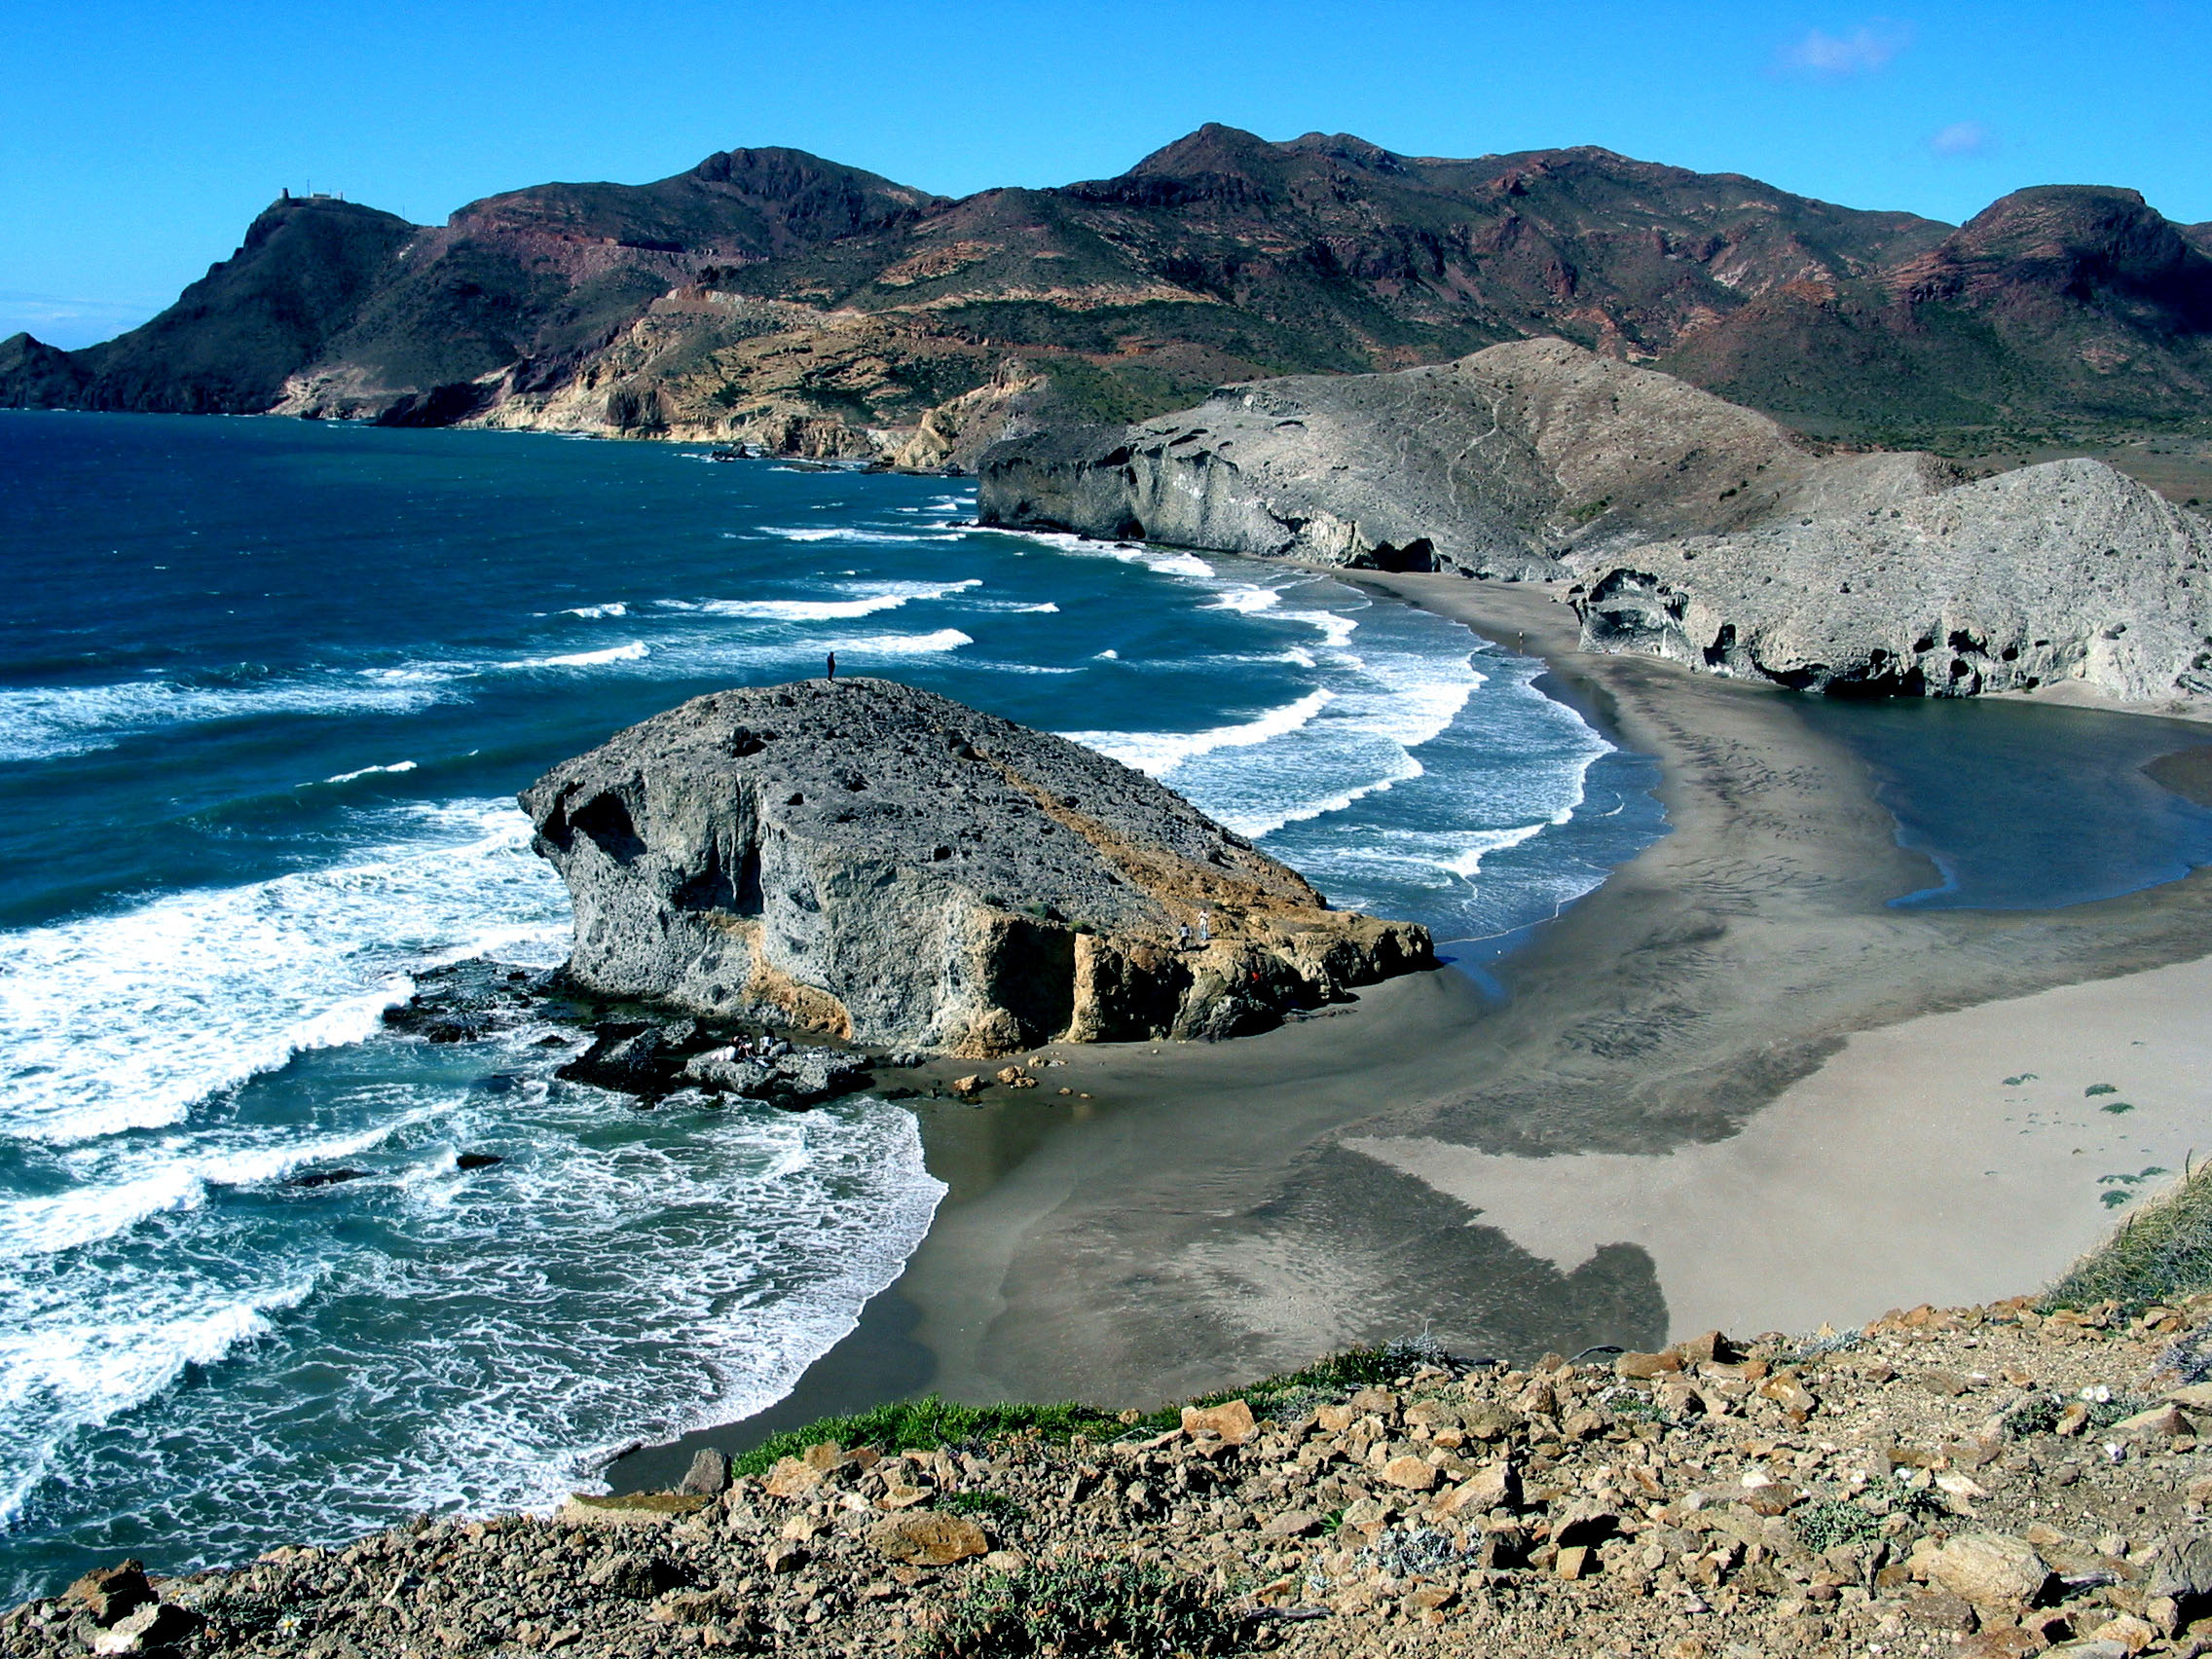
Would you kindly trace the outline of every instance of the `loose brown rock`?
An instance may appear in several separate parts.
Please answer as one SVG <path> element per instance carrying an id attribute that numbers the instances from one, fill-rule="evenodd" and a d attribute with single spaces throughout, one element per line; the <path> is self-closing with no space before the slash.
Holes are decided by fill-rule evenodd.
<path id="1" fill-rule="evenodd" d="M 1391 1486 L 1410 1491 L 1422 1492 L 1431 1490 L 1438 1481 L 1438 1469 L 1423 1459 L 1409 1456 L 1400 1456 L 1389 1460 L 1382 1469 L 1382 1478 Z"/>
<path id="2" fill-rule="evenodd" d="M 1951 1539 L 1935 1554 L 1929 1566 L 1933 1576 L 1955 1595 L 1977 1606 L 2017 1610 L 2032 1602 L 2051 1575 L 2047 1567 L 2033 1547 L 2020 1538 L 1995 1532 L 1978 1532 Z"/>
<path id="3" fill-rule="evenodd" d="M 867 1542 L 878 1554 L 890 1560 L 914 1567 L 942 1567 L 968 1558 L 986 1554 L 992 1546 L 982 1529 L 962 1517 L 931 1512 L 906 1512 L 887 1519 L 868 1530 Z"/>
<path id="4" fill-rule="evenodd" d="M 72 1583 L 64 1594 L 66 1601 L 84 1604 L 95 1624 L 103 1628 L 113 1626 L 157 1598 L 139 1561 L 130 1559 L 110 1567 L 94 1569 Z"/>
<path id="5" fill-rule="evenodd" d="M 1256 1431 L 1255 1419 L 1247 1402 L 1235 1400 L 1218 1406 L 1202 1408 L 1184 1407 L 1181 1414 L 1182 1431 L 1189 1436 L 1208 1431 L 1230 1445 L 1240 1446 L 1251 1440 Z"/>

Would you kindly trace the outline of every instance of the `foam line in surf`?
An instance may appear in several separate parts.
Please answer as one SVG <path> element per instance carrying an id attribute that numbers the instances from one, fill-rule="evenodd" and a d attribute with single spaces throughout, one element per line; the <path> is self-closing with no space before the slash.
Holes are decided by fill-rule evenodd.
<path id="1" fill-rule="evenodd" d="M 503 670 L 518 671 L 607 666 L 616 663 L 643 660 L 651 654 L 651 648 L 643 642 L 631 642 L 598 650 L 500 662 L 493 666 Z"/>
<path id="2" fill-rule="evenodd" d="M 411 759 L 386 764 L 376 764 L 334 775 L 323 780 L 324 784 L 337 785 L 352 782 L 368 776 L 384 774 L 405 774 L 418 769 L 418 763 Z"/>
<path id="3" fill-rule="evenodd" d="M 361 684 L 342 679 L 274 679 L 241 685 L 196 685 L 156 679 L 113 684 L 68 687 L 21 687 L 0 690 L 0 763 L 47 760 L 112 748 L 127 739 L 187 725 L 291 715 L 338 717 L 413 714 L 452 696 L 426 682 Z"/>
<path id="4" fill-rule="evenodd" d="M 259 1146 L 205 1145 L 179 1156 L 169 1150 L 123 1148 L 113 1162 L 120 1165 L 109 1179 L 95 1172 L 82 1185 L 62 1194 L 0 1200 L 0 1261 L 56 1254 L 112 1237 L 156 1215 L 194 1208 L 204 1202 L 210 1188 L 274 1182 L 311 1165 L 355 1158 L 378 1147 L 424 1116 L 418 1111 L 351 1135 Z"/>
<path id="5" fill-rule="evenodd" d="M 0 1133 L 33 1142 L 69 1143 L 179 1121 L 208 1094 L 278 1066 L 300 1051 L 355 1042 L 375 1028 L 410 966 L 489 947 L 549 950 L 562 940 L 568 906 L 557 876 L 529 851 L 529 824 L 509 801 L 463 801 L 399 816 L 415 833 L 365 848 L 345 863 L 244 886 L 167 894 L 129 910 L 0 934 L 0 1080 L 14 1106 Z"/>
<path id="6" fill-rule="evenodd" d="M 1314 719 L 1338 694 L 1323 686 L 1247 721 L 1188 733 L 1107 731 L 1080 731 L 1061 734 L 1154 777 L 1163 777 L 1191 760 L 1220 749 L 1259 746 L 1297 730 Z"/>
<path id="7" fill-rule="evenodd" d="M 853 597 L 835 600 L 768 599 L 758 600 L 711 600 L 696 603 L 697 609 L 722 616 L 788 622 L 807 622 L 855 618 L 899 608 L 912 602 L 939 600 L 982 586 L 980 577 L 947 582 L 875 582 L 855 584 Z"/>

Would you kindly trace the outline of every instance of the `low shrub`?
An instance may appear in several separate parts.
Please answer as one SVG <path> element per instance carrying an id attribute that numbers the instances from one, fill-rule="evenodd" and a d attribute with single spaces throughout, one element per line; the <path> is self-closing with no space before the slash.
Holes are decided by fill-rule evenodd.
<path id="1" fill-rule="evenodd" d="M 1857 1504 L 1846 1500 L 1827 1500 L 1802 1505 L 1790 1516 L 1790 1525 L 1806 1548 L 1817 1553 L 1840 1545 L 1869 1543 L 1883 1536 L 1881 1520 Z"/>
<path id="2" fill-rule="evenodd" d="M 1035 1654 L 1076 1659 L 1086 1655 L 1225 1654 L 1237 1646 L 1238 1622 L 1199 1579 L 1174 1575 L 1157 1565 L 1087 1558 L 1038 1562 L 1012 1572 L 986 1572 L 960 1592 L 940 1621 L 914 1646 L 915 1659 L 1022 1659 Z"/>
<path id="3" fill-rule="evenodd" d="M 2083 1257 L 2040 1299 L 2040 1308 L 2083 1309 L 2103 1302 L 2117 1303 L 2121 1315 L 2131 1317 L 2153 1304 L 2175 1302 L 2212 1288 L 2212 1179 L 2199 1169 L 2134 1212 L 2112 1237 Z"/>

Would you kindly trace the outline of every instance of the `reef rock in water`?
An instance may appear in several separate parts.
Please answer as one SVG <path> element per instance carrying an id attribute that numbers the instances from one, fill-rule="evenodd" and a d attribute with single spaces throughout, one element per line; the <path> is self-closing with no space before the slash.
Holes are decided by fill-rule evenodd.
<path id="1" fill-rule="evenodd" d="M 1349 987 L 1434 963 L 1425 929 L 1330 909 L 1315 888 L 1146 776 L 1086 748 L 889 681 L 857 679 L 719 692 L 676 708 L 554 769 L 520 797 L 573 899 L 575 933 L 569 973 L 584 988 L 720 1016 L 772 1021 L 867 1044 L 915 1044 L 969 1054 L 1003 1052 L 1050 1040 L 1227 1037 L 1269 1027 L 1287 1011 L 1336 1000 Z"/>

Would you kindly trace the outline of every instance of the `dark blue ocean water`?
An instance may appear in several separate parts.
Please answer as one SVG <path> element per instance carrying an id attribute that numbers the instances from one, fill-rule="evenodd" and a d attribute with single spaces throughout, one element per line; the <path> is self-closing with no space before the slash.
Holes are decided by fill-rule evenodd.
<path id="1" fill-rule="evenodd" d="M 907 1114 L 867 1099 L 814 1113 L 628 1111 L 619 1099 L 557 1081 L 537 1036 L 441 1048 L 384 1035 L 377 1014 L 424 965 L 477 953 L 548 964 L 565 952 L 565 895 L 528 847 L 513 793 L 549 765 L 691 694 L 818 673 L 824 653 L 1088 742 L 1154 772 L 1311 876 L 1335 901 L 1426 921 L 1444 941 L 1493 940 L 1556 911 L 1660 830 L 1649 769 L 1530 686 L 1537 670 L 1434 616 L 1306 573 L 1171 552 L 972 530 L 973 493 L 949 482 L 712 461 L 693 450 L 478 432 L 396 432 L 279 421 L 0 414 L 0 1597 L 11 1600 L 124 1552 L 164 1567 L 354 1533 L 417 1510 L 535 1504 L 577 1482 L 610 1447 L 745 1414 L 776 1399 L 901 1269 L 940 1197 Z M 286 1176 L 343 1162 L 367 1179 L 304 1190 Z M 461 1173 L 461 1150 L 506 1161 Z"/>

